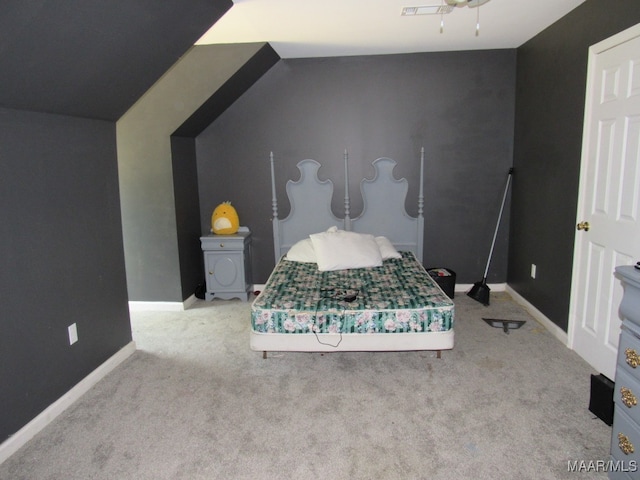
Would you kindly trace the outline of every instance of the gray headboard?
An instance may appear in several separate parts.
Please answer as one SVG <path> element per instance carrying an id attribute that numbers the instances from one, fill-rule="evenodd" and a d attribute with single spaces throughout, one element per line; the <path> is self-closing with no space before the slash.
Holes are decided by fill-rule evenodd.
<path id="1" fill-rule="evenodd" d="M 330 208 L 333 194 L 333 184 L 330 180 L 320 181 L 317 175 L 320 163 L 310 159 L 300 161 L 297 165 L 300 172 L 299 181 L 288 180 L 286 186 L 287 195 L 292 208 L 287 218 L 280 220 L 278 216 L 278 205 L 276 196 L 274 168 L 274 154 L 270 153 L 271 171 L 274 251 L 276 264 L 295 242 L 306 238 L 311 234 L 323 231 L 332 226 L 362 233 L 388 237 L 398 250 L 412 251 L 422 263 L 424 229 L 423 204 L 424 147 L 420 156 L 420 179 L 418 201 L 418 217 L 410 217 L 405 210 L 405 201 L 408 190 L 408 182 L 405 178 L 395 179 L 392 172 L 397 162 L 387 157 L 379 158 L 372 163 L 376 173 L 372 179 L 363 178 L 360 183 L 360 189 L 363 201 L 363 212 L 356 218 L 350 218 L 350 205 L 348 171 L 348 152 L 344 153 L 345 186 L 344 213 L 342 218 L 335 216 Z"/>

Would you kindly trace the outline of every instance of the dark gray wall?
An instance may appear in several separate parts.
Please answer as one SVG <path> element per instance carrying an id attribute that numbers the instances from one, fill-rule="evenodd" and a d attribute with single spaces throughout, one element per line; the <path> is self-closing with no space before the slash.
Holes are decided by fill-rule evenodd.
<path id="1" fill-rule="evenodd" d="M 230 0 L 104 1 L 7 0 L 0 9 L 0 231 L 0 290 L 2 294 L 0 313 L 0 442 L 19 430 L 111 356 L 131 341 L 118 184 L 115 120 L 233 4 Z M 79 341 L 70 347 L 66 328 L 76 322 Z"/>
<path id="2" fill-rule="evenodd" d="M 0 288 L 2 292 L 0 350 L 0 440 L 5 440 L 131 340 L 127 302 L 115 152 L 115 125 L 110 122 L 0 109 L 0 205 L 0 254 L 2 261 L 0 272 Z M 67 326 L 77 323 L 79 342 L 69 347 Z"/>
<path id="3" fill-rule="evenodd" d="M 230 45 L 201 45 L 191 48 L 117 123 L 118 161 L 125 255 L 129 300 L 134 301 L 182 302 L 193 294 L 196 285 L 202 282 L 201 267 L 196 267 L 194 260 L 197 256 L 202 263 L 202 253 L 199 246 L 200 229 L 198 189 L 195 158 L 182 148 L 172 151 L 171 136 L 182 147 L 189 145 L 176 139 L 194 137 L 279 59 L 271 47 L 263 43 L 246 43 Z M 195 216 L 197 220 L 193 229 L 191 219 Z M 222 98 L 217 92 L 224 92 Z"/>
<path id="4" fill-rule="evenodd" d="M 182 299 L 187 299 L 195 292 L 196 288 L 205 282 L 200 239 L 201 234 L 195 138 L 213 121 L 219 116 L 258 79 L 280 59 L 269 44 L 263 44 L 261 48 L 251 57 L 180 126 L 171 137 L 171 150 L 179 259 L 182 294 Z M 233 51 L 229 47 L 225 47 L 232 55 Z"/>
<path id="5" fill-rule="evenodd" d="M 508 282 L 512 287 L 561 328 L 566 331 L 568 327 L 569 308 L 582 137 L 588 55 L 588 47 L 639 22 L 640 22 L 640 3 L 636 0 L 589 0 L 518 49 L 517 91 L 514 163 L 515 170 L 512 202 Z M 536 280 L 530 278 L 530 272 L 532 262 L 537 266 Z"/>
<path id="6" fill-rule="evenodd" d="M 102 119 L 116 120 L 163 74 L 181 57 L 205 31 L 233 5 L 231 0 L 64 0 L 3 0 L 0 13 L 0 105 L 12 108 Z"/>
<path id="7" fill-rule="evenodd" d="M 176 221 L 180 274 L 183 299 L 189 298 L 194 292 L 197 286 L 204 282 L 204 274 L 201 247 L 199 239 L 200 235 L 200 219 L 199 198 L 197 186 L 197 173 L 195 139 L 175 136 L 171 136 L 171 149 Z"/>
<path id="8" fill-rule="evenodd" d="M 396 177 L 408 177 L 410 186 L 406 208 L 411 215 L 417 214 L 419 154 L 422 145 L 426 150 L 425 175 L 425 264 L 447 266 L 457 271 L 459 282 L 472 283 L 482 277 L 512 156 L 515 86 L 515 50 L 486 51 L 283 60 L 275 66 L 196 139 L 202 232 L 209 231 L 211 212 L 219 202 L 230 200 L 237 208 L 241 222 L 254 232 L 254 281 L 265 282 L 274 264 L 271 225 L 271 190 L 269 172 L 269 151 L 275 155 L 281 219 L 288 214 L 289 208 L 284 189 L 285 179 L 298 178 L 297 162 L 308 157 L 321 162 L 320 177 L 333 180 L 335 188 L 333 208 L 336 215 L 342 215 L 343 183 L 343 150 L 349 149 L 352 215 L 357 216 L 362 208 L 358 182 L 363 176 L 373 177 L 371 162 L 382 155 L 397 160 Z M 506 276 L 508 214 L 497 244 L 488 282 L 505 282 Z"/>

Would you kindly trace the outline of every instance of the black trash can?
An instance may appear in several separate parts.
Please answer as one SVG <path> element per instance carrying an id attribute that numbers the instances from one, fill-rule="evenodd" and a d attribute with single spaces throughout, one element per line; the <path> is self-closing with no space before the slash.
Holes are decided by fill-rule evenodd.
<path id="1" fill-rule="evenodd" d="M 448 296 L 452 299 L 454 298 L 456 278 L 456 273 L 452 270 L 447 268 L 437 267 L 429 268 L 428 267 L 427 271 L 434 280 L 441 288 L 447 296 Z"/>

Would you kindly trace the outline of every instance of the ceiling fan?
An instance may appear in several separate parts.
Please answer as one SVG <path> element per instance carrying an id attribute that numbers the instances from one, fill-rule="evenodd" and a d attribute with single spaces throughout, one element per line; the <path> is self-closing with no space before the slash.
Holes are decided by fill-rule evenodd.
<path id="1" fill-rule="evenodd" d="M 466 6 L 470 8 L 480 7 L 480 6 L 486 3 L 491 0 L 446 0 L 446 4 L 452 7 L 464 7 Z M 479 36 L 480 26 L 480 8 L 477 8 L 477 16 L 475 34 L 477 36 Z M 444 22 L 441 18 L 440 32 L 442 33 L 444 29 Z"/>
<path id="2" fill-rule="evenodd" d="M 482 5 L 486 3 L 491 0 L 446 0 L 446 3 L 451 6 L 460 7 L 464 7 L 466 6 L 470 8 L 474 8 Z"/>

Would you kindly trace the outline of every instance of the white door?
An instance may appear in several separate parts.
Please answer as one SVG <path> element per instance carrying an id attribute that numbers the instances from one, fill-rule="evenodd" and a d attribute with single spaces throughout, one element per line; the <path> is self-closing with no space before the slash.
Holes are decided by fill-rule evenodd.
<path id="1" fill-rule="evenodd" d="M 622 295 L 621 281 L 613 275 L 616 266 L 633 264 L 640 259 L 640 24 L 594 46 L 590 49 L 582 158 L 578 205 L 569 325 L 569 345 L 597 371 L 612 379 L 614 378 L 621 319 L 618 310 Z"/>

